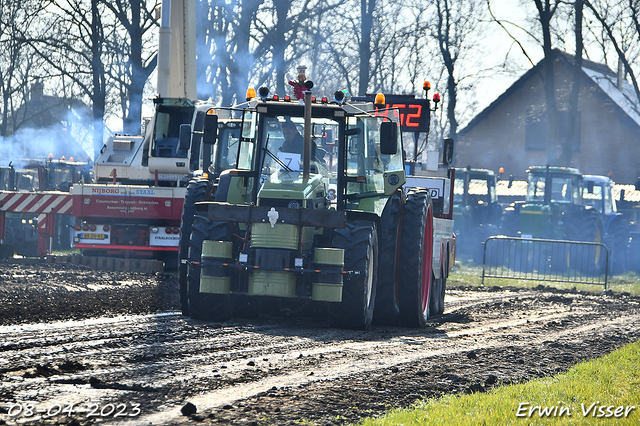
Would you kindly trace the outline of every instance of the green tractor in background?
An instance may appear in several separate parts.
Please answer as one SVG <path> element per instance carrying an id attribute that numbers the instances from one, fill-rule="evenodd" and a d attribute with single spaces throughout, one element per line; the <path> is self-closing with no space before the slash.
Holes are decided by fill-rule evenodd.
<path id="1" fill-rule="evenodd" d="M 496 189 L 497 178 L 492 170 L 477 168 L 455 168 L 454 204 L 453 208 L 458 251 L 460 256 L 469 258 L 476 264 L 482 263 L 483 257 L 483 244 L 488 237 L 499 233 L 501 222 L 503 207 L 499 204 Z"/>
<path id="2" fill-rule="evenodd" d="M 241 128 L 235 150 L 225 149 L 227 143 L 215 134 L 219 124 L 216 115 L 208 115 L 204 133 L 205 157 L 213 152 L 212 147 L 233 157 L 233 167 L 215 176 L 204 177 L 189 184 L 193 194 L 185 199 L 181 243 L 188 247 L 186 256 L 183 248 L 180 283 L 182 312 L 196 319 L 222 321 L 236 314 L 257 315 L 263 313 L 301 311 L 327 311 L 330 326 L 365 330 L 375 322 L 423 327 L 429 315 L 441 314 L 444 309 L 444 286 L 452 262 L 437 260 L 446 273 L 434 275 L 434 208 L 428 188 L 403 188 L 406 180 L 400 122 L 395 110 L 377 109 L 372 102 L 348 102 L 342 92 L 336 92 L 333 102 L 311 99 L 310 91 L 305 93 L 304 104 L 270 95 L 268 89 L 261 88 L 258 97 L 248 91 L 248 107 L 231 113 L 241 114 Z M 444 258 L 455 251 L 455 237 L 438 239 L 438 254 Z M 298 134 L 299 149 L 293 149 L 285 137 L 289 131 Z M 185 135 L 191 130 L 185 124 Z"/>
<path id="3" fill-rule="evenodd" d="M 502 220 L 501 232 L 507 236 L 516 237 L 598 243 L 602 243 L 604 238 L 603 220 L 600 211 L 584 202 L 583 193 L 589 191 L 579 170 L 575 168 L 548 166 L 532 166 L 527 170 L 528 178 L 528 187 L 525 200 L 513 203 L 506 208 Z M 544 262 L 550 262 L 553 270 L 562 271 L 575 266 L 575 260 L 585 258 L 580 251 L 585 248 L 578 246 L 577 250 L 568 250 L 549 259 L 540 259 Z M 602 253 L 602 246 L 597 245 L 590 256 L 591 270 L 601 272 L 605 263 L 606 253 Z"/>

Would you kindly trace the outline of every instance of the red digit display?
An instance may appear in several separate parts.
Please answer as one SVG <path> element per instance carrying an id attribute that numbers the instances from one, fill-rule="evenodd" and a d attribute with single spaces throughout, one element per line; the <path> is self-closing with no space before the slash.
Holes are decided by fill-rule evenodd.
<path id="1" fill-rule="evenodd" d="M 409 104 L 407 110 L 415 111 L 407 114 L 405 123 L 403 123 L 406 127 L 413 128 L 421 126 L 420 120 L 422 112 L 422 105 L 418 104 Z"/>
<path id="2" fill-rule="evenodd" d="M 416 98 L 410 95 L 385 95 L 386 104 L 384 109 L 376 110 L 375 114 L 379 116 L 392 118 L 395 117 L 400 120 L 400 124 L 402 131 L 409 132 L 429 132 L 429 120 L 430 114 L 429 103 L 429 99 Z M 371 94 L 366 96 L 350 98 L 355 101 L 373 102 L 375 97 Z M 393 112 L 389 112 L 390 108 L 393 108 Z"/>
<path id="3" fill-rule="evenodd" d="M 386 101 L 385 110 L 376 110 L 375 115 L 392 118 L 397 117 L 400 122 L 402 131 L 425 132 L 429 132 L 430 112 L 430 104 L 428 99 L 416 98 L 410 95 L 385 95 Z M 374 96 L 368 95 L 365 97 L 355 97 L 351 99 L 354 101 L 359 101 L 374 102 Z M 390 108 L 395 110 L 390 113 Z"/>

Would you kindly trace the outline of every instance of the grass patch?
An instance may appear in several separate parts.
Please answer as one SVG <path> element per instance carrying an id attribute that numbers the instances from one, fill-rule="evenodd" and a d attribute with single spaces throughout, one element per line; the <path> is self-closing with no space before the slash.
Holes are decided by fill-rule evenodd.
<path id="1" fill-rule="evenodd" d="M 601 294 L 603 290 L 603 286 L 590 284 L 565 283 L 546 281 L 537 281 L 510 279 L 493 278 L 485 278 L 484 287 L 490 287 L 494 286 L 503 287 L 516 287 L 526 289 L 530 289 L 535 288 L 541 285 L 564 290 L 568 290 L 575 289 L 579 291 Z M 447 280 L 447 286 L 463 286 L 482 287 L 482 266 L 477 266 L 469 262 L 461 261 L 456 261 L 455 267 L 451 272 Z M 629 272 L 622 275 L 616 275 L 608 277 L 608 288 L 616 293 L 628 293 L 633 296 L 640 296 L 640 278 L 635 272 Z"/>
<path id="2" fill-rule="evenodd" d="M 605 357 L 578 364 L 566 373 L 554 377 L 537 379 L 526 383 L 495 388 L 486 394 L 451 395 L 438 399 L 425 400 L 415 404 L 411 409 L 395 410 L 378 419 L 367 419 L 358 424 L 368 426 L 451 425 L 455 426 L 557 424 L 586 425 L 599 424 L 636 425 L 640 423 L 640 342 L 635 342 L 613 352 Z"/>

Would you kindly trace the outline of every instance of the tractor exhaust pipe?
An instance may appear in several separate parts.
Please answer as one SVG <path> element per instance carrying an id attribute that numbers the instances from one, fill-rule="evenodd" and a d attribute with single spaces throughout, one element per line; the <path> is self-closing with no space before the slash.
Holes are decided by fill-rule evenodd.
<path id="1" fill-rule="evenodd" d="M 311 146 L 311 105 L 312 95 L 310 89 L 304 92 L 304 129 L 303 166 L 303 179 L 308 180 L 310 176 L 310 168 Z"/>

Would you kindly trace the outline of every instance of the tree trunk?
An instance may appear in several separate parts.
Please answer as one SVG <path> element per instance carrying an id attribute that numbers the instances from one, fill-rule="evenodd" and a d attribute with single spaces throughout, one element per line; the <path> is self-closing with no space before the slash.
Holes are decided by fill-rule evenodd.
<path id="1" fill-rule="evenodd" d="M 131 81 L 128 88 L 128 109 L 123 124 L 123 129 L 126 134 L 140 134 L 141 129 L 143 92 L 144 86 L 149 74 L 144 67 L 142 59 L 142 30 L 140 21 L 141 7 L 139 1 L 131 1 L 131 24 L 129 33 L 131 42 L 130 62 L 131 66 Z"/>
<path id="2" fill-rule="evenodd" d="M 548 164 L 557 165 L 559 160 L 559 152 L 558 148 L 559 142 L 559 124 L 555 94 L 555 83 L 554 60 L 551 42 L 550 22 L 554 12 L 551 7 L 550 0 L 545 0 L 544 7 L 541 0 L 535 0 L 535 4 L 538 9 L 541 27 L 543 35 L 544 67 L 543 85 L 544 89 L 546 105 L 546 114 L 548 126 L 546 151 Z"/>
<path id="3" fill-rule="evenodd" d="M 99 0 L 91 0 L 91 36 L 91 67 L 93 88 L 92 101 L 94 158 L 96 158 L 103 146 L 104 128 L 104 118 L 106 98 L 105 90 L 105 78 L 104 65 L 102 61 L 102 26 L 98 4 Z"/>
<path id="4" fill-rule="evenodd" d="M 579 113 L 578 104 L 581 87 L 582 63 L 582 55 L 583 45 L 582 34 L 583 0 L 575 0 L 574 9 L 575 7 L 575 30 L 576 50 L 572 80 L 572 83 L 568 107 L 568 124 L 567 141 L 563 144 L 561 157 L 559 163 L 566 165 L 570 165 L 575 147 L 578 145 L 580 136 L 579 120 L 578 119 Z"/>

